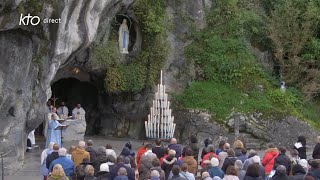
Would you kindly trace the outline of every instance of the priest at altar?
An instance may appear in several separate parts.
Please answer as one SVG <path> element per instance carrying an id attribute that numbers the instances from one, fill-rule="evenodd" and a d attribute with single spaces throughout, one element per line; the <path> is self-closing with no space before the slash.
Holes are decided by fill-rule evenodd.
<path id="1" fill-rule="evenodd" d="M 61 125 L 61 124 L 57 121 L 59 118 L 57 114 L 52 114 L 52 116 L 50 120 L 48 122 L 48 127 L 46 141 L 46 146 L 44 147 L 48 147 L 49 143 L 52 142 L 53 142 L 59 145 L 60 148 L 61 146 L 61 132 L 59 130 L 55 130 L 55 128 Z"/>
<path id="2" fill-rule="evenodd" d="M 77 104 L 77 106 L 73 109 L 72 113 L 73 119 L 84 120 L 85 120 L 85 111 L 81 106 L 81 104 Z"/>
<path id="3" fill-rule="evenodd" d="M 48 124 L 49 120 L 51 120 L 53 115 L 57 115 L 56 112 L 57 114 L 57 110 L 54 106 L 51 111 L 46 114 L 44 122 L 44 126 L 42 127 L 44 127 L 43 132 L 45 133 L 43 133 L 46 138 L 47 135 Z"/>
<path id="4" fill-rule="evenodd" d="M 62 119 L 67 119 L 69 111 L 67 107 L 65 106 L 65 102 L 61 102 L 61 106 L 58 108 L 57 113 L 61 120 Z"/>

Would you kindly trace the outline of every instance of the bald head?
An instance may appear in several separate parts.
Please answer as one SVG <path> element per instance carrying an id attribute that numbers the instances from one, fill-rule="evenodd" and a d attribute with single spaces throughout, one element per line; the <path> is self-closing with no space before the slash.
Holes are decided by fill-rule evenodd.
<path id="1" fill-rule="evenodd" d="M 177 144 L 177 139 L 176 138 L 172 138 L 170 142 L 172 144 Z"/>
<path id="2" fill-rule="evenodd" d="M 80 141 L 78 145 L 79 148 L 85 148 L 85 142 L 84 141 Z"/>

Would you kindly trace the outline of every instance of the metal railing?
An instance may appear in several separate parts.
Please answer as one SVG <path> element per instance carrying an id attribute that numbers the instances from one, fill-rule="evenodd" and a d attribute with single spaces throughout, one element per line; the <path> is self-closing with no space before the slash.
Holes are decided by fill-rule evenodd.
<path id="1" fill-rule="evenodd" d="M 1 177 L 2 175 L 2 180 L 4 180 L 4 176 L 5 172 L 4 174 L 4 168 L 3 157 L 7 156 L 7 155 L 13 151 L 14 150 L 11 150 L 5 153 L 3 152 L 0 152 L 1 162 L 1 166 L 2 172 Z"/>

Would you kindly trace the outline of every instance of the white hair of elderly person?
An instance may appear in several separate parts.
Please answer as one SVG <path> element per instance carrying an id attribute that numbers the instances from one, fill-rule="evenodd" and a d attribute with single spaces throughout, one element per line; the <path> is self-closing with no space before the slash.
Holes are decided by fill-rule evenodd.
<path id="1" fill-rule="evenodd" d="M 59 156 L 66 156 L 67 152 L 68 151 L 64 148 L 60 148 L 58 151 Z"/>
<path id="2" fill-rule="evenodd" d="M 84 149 L 86 145 L 87 144 L 83 141 L 79 141 L 78 147 L 82 149 Z"/>

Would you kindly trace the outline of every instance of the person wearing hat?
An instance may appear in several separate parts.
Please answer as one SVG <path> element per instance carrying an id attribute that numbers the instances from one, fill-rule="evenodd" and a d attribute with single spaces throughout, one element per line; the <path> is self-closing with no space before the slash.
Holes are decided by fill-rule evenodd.
<path id="1" fill-rule="evenodd" d="M 208 169 L 208 172 L 212 178 L 216 176 L 220 177 L 222 179 L 224 176 L 225 175 L 223 171 L 220 169 L 219 164 L 219 160 L 217 158 L 213 157 L 211 160 L 211 167 L 212 168 Z"/>
<path id="2" fill-rule="evenodd" d="M 252 159 L 253 164 L 257 164 L 259 168 L 259 173 L 262 178 L 265 179 L 266 175 L 265 174 L 265 169 L 261 164 L 260 157 L 256 155 L 257 156 L 253 156 Z"/>
<path id="3" fill-rule="evenodd" d="M 106 163 L 102 163 L 100 166 L 100 171 L 96 174 L 97 178 L 97 180 L 109 180 L 109 165 Z"/>

